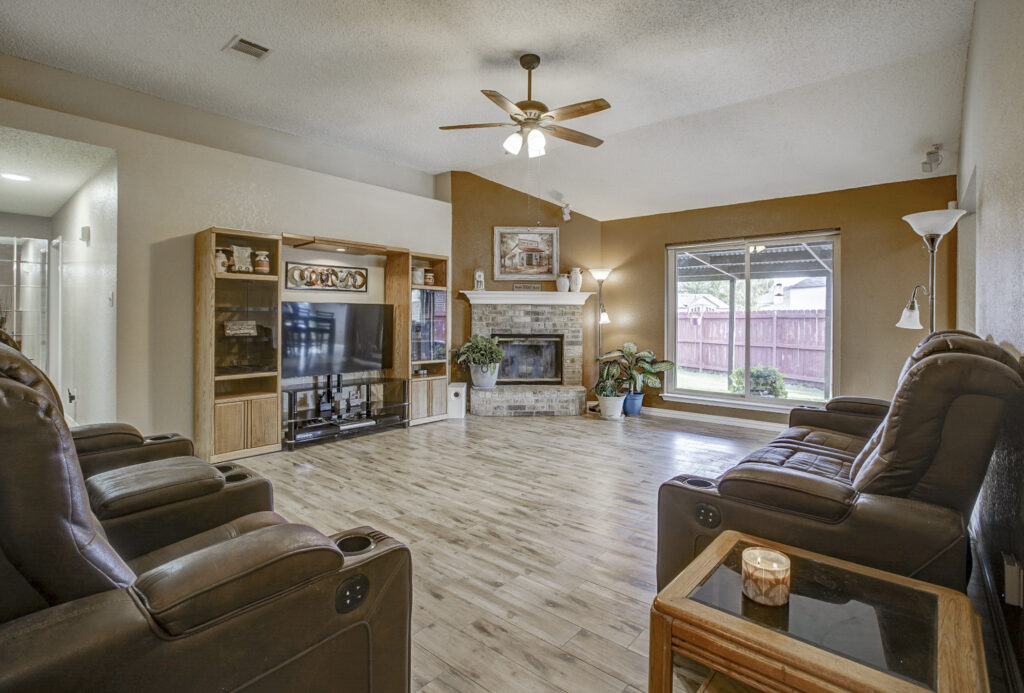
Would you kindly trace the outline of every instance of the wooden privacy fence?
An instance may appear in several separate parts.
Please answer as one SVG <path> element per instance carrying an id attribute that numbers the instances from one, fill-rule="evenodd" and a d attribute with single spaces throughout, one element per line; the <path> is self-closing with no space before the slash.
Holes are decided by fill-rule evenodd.
<path id="1" fill-rule="evenodd" d="M 824 387 L 827 327 L 827 310 L 790 310 L 753 311 L 750 320 L 752 337 L 750 355 L 752 366 L 766 365 L 776 367 L 786 379 L 820 387 Z M 723 373 L 729 371 L 729 311 L 710 311 L 701 313 L 678 313 L 676 365 L 702 372 Z M 738 367 L 743 364 L 746 339 L 745 313 L 737 310 L 735 317 L 734 365 Z"/>

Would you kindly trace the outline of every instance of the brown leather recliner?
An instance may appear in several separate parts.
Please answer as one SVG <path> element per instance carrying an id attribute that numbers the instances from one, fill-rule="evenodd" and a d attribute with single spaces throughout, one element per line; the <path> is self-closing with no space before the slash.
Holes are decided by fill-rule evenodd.
<path id="1" fill-rule="evenodd" d="M 272 512 L 257 513 L 129 561 L 109 545 L 102 527 L 91 510 L 70 433 L 54 402 L 23 384 L 4 378 L 0 387 L 0 691 L 169 691 L 408 691 L 410 667 L 411 559 L 407 547 L 366 527 L 328 537 L 309 527 L 290 523 Z"/>
<path id="2" fill-rule="evenodd" d="M 144 436 L 133 426 L 123 423 L 100 423 L 70 427 L 83 471 L 88 476 L 115 468 L 177 456 L 192 456 L 194 452 L 192 440 L 177 433 L 172 433 Z M 59 392 L 47 375 L 21 353 L 21 348 L 15 337 L 0 329 L 0 370 L 23 370 L 23 363 L 29 364 L 36 373 L 31 376 L 33 383 L 26 383 L 47 394 L 64 414 L 63 403 Z M 10 377 L 26 377 L 24 372 Z"/>
<path id="3" fill-rule="evenodd" d="M 97 427 L 80 427 L 71 433 L 92 508 L 103 524 L 112 545 L 125 557 L 134 557 L 217 526 L 249 513 L 273 509 L 272 487 L 265 478 L 235 463 L 212 466 L 191 455 L 191 442 L 179 436 L 187 445 L 152 443 L 135 444 L 131 427 L 121 424 L 104 424 Z M 49 379 L 21 353 L 7 346 L 0 345 L 0 380 L 10 380 L 30 387 L 53 403 L 57 414 L 62 416 L 60 401 Z"/>
<path id="4" fill-rule="evenodd" d="M 831 401 L 823 408 L 796 408 L 791 414 L 790 427 L 767 446 L 755 451 L 717 479 L 681 475 L 663 484 L 659 492 L 658 585 L 662 588 L 723 530 L 732 529 L 962 590 L 966 588 L 968 545 L 967 523 L 982 482 L 1006 411 L 1024 392 L 1021 365 L 1002 348 L 969 335 L 945 333 L 925 339 L 907 361 L 893 401 L 843 397 Z"/>

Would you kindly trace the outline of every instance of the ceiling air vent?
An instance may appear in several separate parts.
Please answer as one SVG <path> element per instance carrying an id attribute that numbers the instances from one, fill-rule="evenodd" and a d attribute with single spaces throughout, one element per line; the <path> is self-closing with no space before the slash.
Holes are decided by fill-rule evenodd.
<path id="1" fill-rule="evenodd" d="M 269 54 L 270 49 L 236 35 L 228 43 L 223 50 L 237 52 L 257 60 L 263 59 Z"/>

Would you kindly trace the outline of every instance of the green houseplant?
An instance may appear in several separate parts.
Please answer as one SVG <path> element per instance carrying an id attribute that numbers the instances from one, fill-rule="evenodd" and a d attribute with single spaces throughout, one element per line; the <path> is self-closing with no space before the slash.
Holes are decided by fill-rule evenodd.
<path id="1" fill-rule="evenodd" d="M 474 389 L 493 389 L 496 385 L 498 367 L 504 356 L 504 351 L 500 346 L 497 338 L 480 335 L 472 335 L 469 340 L 460 346 L 451 350 L 457 363 L 469 366 Z"/>
<path id="2" fill-rule="evenodd" d="M 789 395 L 785 385 L 784 377 L 778 369 L 772 366 L 758 365 L 750 369 L 750 394 L 764 397 L 785 398 Z M 743 368 L 737 368 L 730 374 L 729 387 L 730 392 L 743 392 L 745 383 L 745 373 Z"/>
<path id="3" fill-rule="evenodd" d="M 600 363 L 600 372 L 598 381 L 590 390 L 597 396 L 602 418 L 609 419 L 616 419 L 621 418 L 625 395 L 622 391 L 624 385 L 619 364 L 614 361 Z"/>
<path id="4" fill-rule="evenodd" d="M 635 343 L 627 342 L 620 349 L 609 351 L 601 356 L 602 364 L 613 363 L 617 365 L 619 373 L 618 381 L 624 385 L 628 392 L 624 404 L 624 410 L 627 415 L 636 416 L 641 412 L 645 386 L 659 389 L 662 385 L 660 373 L 667 371 L 673 367 L 674 363 L 668 360 L 656 360 L 655 351 L 648 349 L 640 350 Z"/>

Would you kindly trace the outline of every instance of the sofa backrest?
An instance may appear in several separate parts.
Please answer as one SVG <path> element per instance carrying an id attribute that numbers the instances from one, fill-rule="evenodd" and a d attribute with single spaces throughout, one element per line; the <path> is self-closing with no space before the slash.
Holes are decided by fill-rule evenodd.
<path id="1" fill-rule="evenodd" d="M 23 384 L 44 395 L 54 403 L 59 412 L 63 415 L 63 407 L 59 392 L 56 387 L 44 372 L 32 363 L 22 352 L 7 344 L 0 344 L 0 376 Z"/>
<path id="2" fill-rule="evenodd" d="M 19 351 L 21 350 L 21 346 L 19 342 L 10 334 L 4 330 L 0 329 L 0 344 L 10 346 L 14 348 Z"/>
<path id="3" fill-rule="evenodd" d="M 956 509 L 968 516 L 981 486 L 1008 404 L 1024 391 L 1019 365 L 1015 368 L 1000 358 L 994 358 L 983 340 L 960 337 L 973 343 L 960 345 L 961 349 L 949 349 L 954 337 L 946 337 L 948 343 L 916 361 L 902 377 L 888 414 L 853 464 L 851 475 L 855 489 L 867 493 L 911 498 Z M 927 349 L 935 340 L 923 344 L 919 349 Z"/>
<path id="4" fill-rule="evenodd" d="M 0 378 L 0 550 L 0 622 L 34 611 L 43 605 L 50 606 L 134 583 L 135 575 L 108 543 L 102 528 L 90 508 L 86 489 L 70 432 L 58 408 L 50 398 L 25 384 L 9 378 Z"/>
<path id="5" fill-rule="evenodd" d="M 1005 364 L 1024 377 L 1024 368 L 1019 361 L 1003 348 L 992 342 L 987 341 L 970 332 L 959 330 L 943 330 L 931 334 L 921 341 L 905 362 L 900 375 L 900 381 L 912 367 L 923 359 L 938 353 L 949 352 L 957 352 L 970 353 L 987 357 Z"/>

